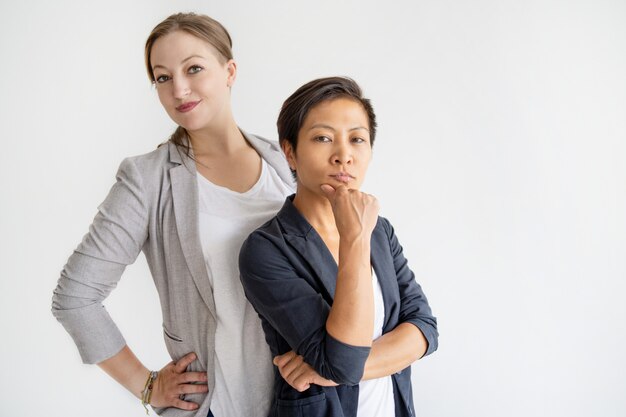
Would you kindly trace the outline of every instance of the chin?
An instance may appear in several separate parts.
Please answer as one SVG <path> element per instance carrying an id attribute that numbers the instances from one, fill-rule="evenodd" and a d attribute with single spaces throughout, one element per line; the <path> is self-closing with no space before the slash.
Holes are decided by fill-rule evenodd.
<path id="1" fill-rule="evenodd" d="M 189 132 L 193 132 L 201 130 L 206 127 L 206 123 L 194 122 L 196 123 L 187 121 L 186 123 L 179 123 L 179 125 Z"/>

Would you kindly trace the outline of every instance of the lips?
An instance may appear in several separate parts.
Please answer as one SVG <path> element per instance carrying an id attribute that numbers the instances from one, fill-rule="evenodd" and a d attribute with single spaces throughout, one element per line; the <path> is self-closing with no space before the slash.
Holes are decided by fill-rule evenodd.
<path id="1" fill-rule="evenodd" d="M 330 177 L 331 177 L 338 181 L 343 183 L 347 183 L 355 179 L 351 174 L 345 172 L 341 172 L 336 174 L 331 174 Z"/>
<path id="2" fill-rule="evenodd" d="M 191 111 L 194 108 L 201 102 L 199 101 L 192 101 L 194 102 L 189 102 L 179 105 L 181 106 L 176 107 L 176 110 L 183 113 Z"/>

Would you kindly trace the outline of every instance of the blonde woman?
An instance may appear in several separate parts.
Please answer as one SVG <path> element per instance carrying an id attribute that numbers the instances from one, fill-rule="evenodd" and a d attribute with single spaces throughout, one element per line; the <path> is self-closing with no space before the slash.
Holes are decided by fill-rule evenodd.
<path id="1" fill-rule="evenodd" d="M 247 235 L 275 214 L 293 187 L 291 174 L 276 143 L 242 131 L 235 122 L 231 107 L 231 89 L 237 78 L 237 65 L 232 56 L 230 35 L 221 24 L 207 16 L 189 13 L 172 15 L 156 26 L 146 41 L 145 57 L 148 76 L 155 86 L 161 104 L 178 127 L 168 142 L 147 154 L 125 159 L 121 164 L 114 184 L 85 236 L 64 267 L 53 297 L 52 312 L 73 338 L 85 363 L 95 363 L 140 399 L 144 405 L 151 404 L 159 414 L 170 416 L 267 416 L 271 398 L 272 362 L 257 314 L 245 299 L 239 278 L 237 258 L 241 244 Z M 101 303 L 116 285 L 126 266 L 134 262 L 141 251 L 145 254 L 162 306 L 164 341 L 173 361 L 153 373 L 135 356 Z"/>

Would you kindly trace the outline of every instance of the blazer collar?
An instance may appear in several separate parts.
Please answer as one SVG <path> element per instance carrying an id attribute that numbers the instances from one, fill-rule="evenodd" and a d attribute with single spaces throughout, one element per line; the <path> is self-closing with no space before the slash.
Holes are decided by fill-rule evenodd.
<path id="1" fill-rule="evenodd" d="M 240 131 L 248 143 L 256 150 L 259 155 L 275 169 L 277 173 L 285 183 L 291 185 L 294 190 L 295 186 L 294 180 L 285 158 L 280 148 L 277 143 L 255 135 L 250 134 L 240 128 Z M 169 152 L 170 162 L 179 165 L 185 165 L 189 171 L 195 175 L 195 166 L 194 162 L 182 149 L 171 142 L 167 142 Z M 189 154 L 194 155 L 191 149 Z"/>

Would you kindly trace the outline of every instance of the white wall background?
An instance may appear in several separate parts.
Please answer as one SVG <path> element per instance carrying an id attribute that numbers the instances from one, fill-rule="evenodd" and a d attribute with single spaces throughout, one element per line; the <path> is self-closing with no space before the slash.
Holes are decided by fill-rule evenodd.
<path id="1" fill-rule="evenodd" d="M 626 410 L 626 2 L 605 0 L 353 1 L 120 1 L 13 1 L 0 2 L 0 187 L 2 191 L 0 210 L 0 416 L 142 416 L 140 403 L 96 367 L 82 365 L 72 341 L 50 314 L 51 295 L 63 263 L 78 243 L 114 179 L 117 164 L 126 156 L 148 152 L 167 137 L 173 127 L 147 80 L 143 66 L 143 43 L 153 25 L 174 11 L 198 11 L 214 16 L 230 30 L 240 71 L 233 93 L 236 119 L 244 129 L 275 138 L 275 120 L 282 101 L 301 84 L 319 76 L 350 75 L 362 85 L 377 109 L 380 128 L 366 189 L 381 198 L 383 214 L 393 220 L 406 253 L 439 319 L 440 351 L 413 367 L 417 415 L 427 417 L 490 416 L 625 416 Z M 139 357 L 151 368 L 160 368 L 168 359 L 162 342 L 160 308 L 143 256 L 127 272 L 106 305 Z"/>

